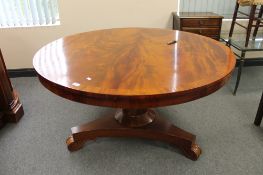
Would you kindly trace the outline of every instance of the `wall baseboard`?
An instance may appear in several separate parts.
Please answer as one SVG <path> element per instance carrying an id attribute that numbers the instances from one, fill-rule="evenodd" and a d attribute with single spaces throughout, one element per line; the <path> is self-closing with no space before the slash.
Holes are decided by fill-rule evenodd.
<path id="1" fill-rule="evenodd" d="M 30 68 L 25 68 L 23 69 L 8 69 L 7 71 L 10 78 L 23 77 L 33 77 L 37 76 L 37 74 L 35 70 L 36 69 Z"/>

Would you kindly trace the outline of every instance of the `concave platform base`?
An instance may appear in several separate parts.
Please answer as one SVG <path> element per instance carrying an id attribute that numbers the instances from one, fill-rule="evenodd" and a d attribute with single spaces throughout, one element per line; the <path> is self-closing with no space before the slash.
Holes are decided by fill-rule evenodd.
<path id="1" fill-rule="evenodd" d="M 127 109 L 123 109 L 116 112 L 115 116 L 109 116 L 100 118 L 96 120 L 83 125 L 71 128 L 73 134 L 68 138 L 66 142 L 70 151 L 76 151 L 80 149 L 84 146 L 85 142 L 90 140 L 94 140 L 99 137 L 134 137 L 143 138 L 162 141 L 167 142 L 179 148 L 184 154 L 184 155 L 193 160 L 197 160 L 201 153 L 201 149 L 199 147 L 195 142 L 196 136 L 179 128 L 175 126 L 170 122 L 159 116 L 155 111 L 148 109 L 131 110 Z"/>

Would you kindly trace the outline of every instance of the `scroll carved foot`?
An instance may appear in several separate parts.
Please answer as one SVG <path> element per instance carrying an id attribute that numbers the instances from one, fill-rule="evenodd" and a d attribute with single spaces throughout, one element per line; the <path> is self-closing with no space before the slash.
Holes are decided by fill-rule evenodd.
<path id="1" fill-rule="evenodd" d="M 70 152 L 76 151 L 80 149 L 84 146 L 85 142 L 76 142 L 73 137 L 72 135 L 68 137 L 66 141 L 67 146 L 69 151 L 72 151 Z"/>
<path id="2" fill-rule="evenodd" d="M 198 144 L 193 143 L 190 149 L 186 150 L 185 148 L 184 151 L 185 155 L 192 160 L 195 160 L 193 161 L 197 160 L 202 152 L 201 148 L 197 145 Z"/>

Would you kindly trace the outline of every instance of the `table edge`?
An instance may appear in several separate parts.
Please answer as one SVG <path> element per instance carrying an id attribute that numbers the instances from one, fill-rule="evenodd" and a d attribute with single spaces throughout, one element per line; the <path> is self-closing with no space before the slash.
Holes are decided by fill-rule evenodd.
<path id="1" fill-rule="evenodd" d="M 67 99 L 73 101 L 90 105 L 107 107 L 120 108 L 135 109 L 155 107 L 159 107 L 179 104 L 184 103 L 198 99 L 206 96 L 211 94 L 219 89 L 226 84 L 226 83 L 230 78 L 234 68 L 230 72 L 220 79 L 209 84 L 192 89 L 178 92 L 162 94 L 148 95 L 140 95 L 132 96 L 122 95 L 102 94 L 92 93 L 69 88 L 55 83 L 43 77 L 37 73 L 39 81 L 45 87 L 50 91 L 59 96 Z"/>

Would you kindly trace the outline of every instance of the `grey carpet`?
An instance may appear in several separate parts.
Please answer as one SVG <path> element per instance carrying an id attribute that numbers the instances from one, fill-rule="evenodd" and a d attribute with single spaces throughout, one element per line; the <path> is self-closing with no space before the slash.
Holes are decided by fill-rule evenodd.
<path id="1" fill-rule="evenodd" d="M 84 122 L 93 120 L 113 109 L 85 105 L 69 101 L 55 95 L 44 88 L 36 78 L 20 78 L 12 79 L 14 87 L 18 90 L 25 109 L 25 115 L 18 124 L 10 124 L 0 131 L 0 175 L 36 175 L 40 174 L 55 175 L 59 174 L 68 175 L 83 174 L 94 175 L 102 175 L 106 174 L 123 175 L 129 174 L 136 175 L 144 174 L 155 175 L 165 174 L 175 175 L 192 174 L 211 175 L 240 175 L 244 174 L 255 175 L 263 175 L 263 127 L 255 127 L 253 123 L 263 86 L 263 67 L 250 67 L 244 69 L 240 87 L 236 97 L 231 94 L 235 82 L 236 72 L 228 84 L 214 94 L 198 100 L 181 105 L 159 108 L 158 112 L 167 117 L 180 127 L 197 135 L 197 142 L 201 147 L 203 152 L 198 161 L 192 161 L 183 156 L 177 149 L 161 142 L 139 139 L 117 138 L 104 138 L 87 144 L 82 150 L 72 153 L 68 152 L 65 143 L 65 139 L 70 133 L 70 128 Z"/>

